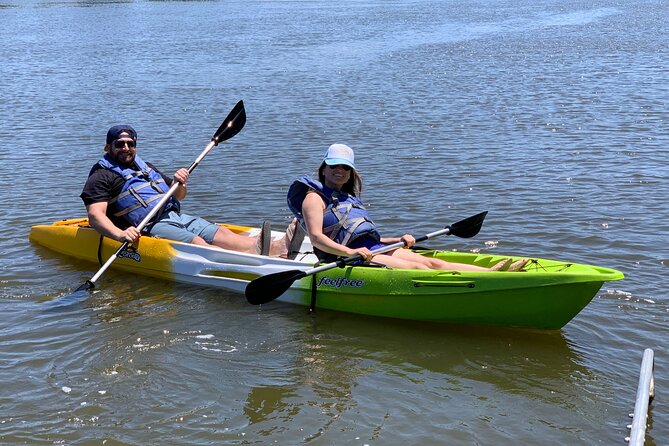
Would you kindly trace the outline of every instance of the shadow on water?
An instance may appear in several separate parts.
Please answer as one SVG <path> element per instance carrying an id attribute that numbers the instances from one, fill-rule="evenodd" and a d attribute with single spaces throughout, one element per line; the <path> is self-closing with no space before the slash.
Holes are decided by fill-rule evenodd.
<path id="1" fill-rule="evenodd" d="M 431 411 L 450 410 L 455 406 L 485 401 L 494 406 L 509 406 L 521 400 L 551 414 L 555 409 L 579 413 L 595 398 L 597 371 L 591 371 L 577 345 L 573 345 L 562 332 L 460 325 L 447 325 L 378 318 L 320 310 L 309 316 L 305 308 L 279 303 L 258 308 L 247 304 L 243 297 L 215 290 L 170 283 L 110 270 L 105 275 L 99 288 L 72 309 L 72 316 L 63 316 L 68 320 L 94 315 L 87 323 L 98 324 L 94 332 L 116 346 L 120 335 L 122 348 L 113 355 L 100 353 L 100 345 L 79 346 L 80 351 L 91 351 L 113 367 L 130 352 L 145 355 L 152 360 L 154 381 L 162 387 L 176 375 L 189 374 L 194 383 L 179 393 L 180 402 L 174 410 L 183 410 L 183 403 L 221 391 L 215 384 L 203 384 L 207 379 L 222 374 L 218 355 L 227 355 L 229 370 L 222 375 L 235 384 L 234 397 L 242 405 L 240 413 L 224 404 L 219 417 L 209 418 L 215 424 L 226 425 L 225 419 L 232 416 L 238 426 L 253 425 L 250 434 L 264 437 L 287 429 L 286 436 L 296 435 L 296 430 L 286 426 L 302 426 L 307 441 L 335 433 L 338 426 L 356 426 L 355 415 L 363 406 L 373 419 L 362 423 L 374 432 L 386 410 L 386 402 L 401 398 L 392 416 L 409 411 L 414 404 L 430 404 Z M 199 343 L 198 334 L 190 334 L 191 326 L 234 348 L 218 353 L 213 349 L 188 351 L 203 361 L 193 361 L 194 366 L 172 365 L 172 355 L 162 354 L 181 348 L 182 338 Z M 86 262 L 74 267 L 69 258 L 58 259 L 53 262 L 68 273 L 95 272 L 98 265 Z M 194 371 L 203 377 L 198 381 L 194 379 Z M 236 378 L 240 374 L 245 377 L 240 383 Z M 420 397 L 413 397 L 411 392 L 420 392 Z M 219 407 L 219 402 L 211 402 L 211 407 Z"/>
<path id="2" fill-rule="evenodd" d="M 307 315 L 300 312 L 290 314 L 290 308 L 274 308 L 272 316 L 300 325 L 300 345 L 295 347 L 292 383 L 281 383 L 266 382 L 250 389 L 244 410 L 251 424 L 262 422 L 275 417 L 290 417 L 290 413 L 300 409 L 292 401 L 297 394 L 303 393 L 304 384 L 308 384 L 321 398 L 343 407 L 351 404 L 353 390 L 364 376 L 373 373 L 390 374 L 403 380 L 444 382 L 458 391 L 469 386 L 472 381 L 490 385 L 500 392 L 551 404 L 557 404 L 569 409 L 577 392 L 597 378 L 584 364 L 585 360 L 564 336 L 562 332 L 475 326 L 457 326 L 377 318 L 318 310 L 315 314 Z"/>

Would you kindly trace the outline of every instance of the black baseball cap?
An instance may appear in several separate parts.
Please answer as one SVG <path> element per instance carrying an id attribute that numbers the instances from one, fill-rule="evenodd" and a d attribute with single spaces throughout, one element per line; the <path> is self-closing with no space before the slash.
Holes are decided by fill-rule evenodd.
<path id="1" fill-rule="evenodd" d="M 122 125 L 117 125 L 113 126 L 108 130 L 106 138 L 106 143 L 110 144 L 114 141 L 120 138 L 123 133 L 127 133 L 132 139 L 137 140 L 137 134 L 133 127 L 125 124 L 120 124 Z"/>

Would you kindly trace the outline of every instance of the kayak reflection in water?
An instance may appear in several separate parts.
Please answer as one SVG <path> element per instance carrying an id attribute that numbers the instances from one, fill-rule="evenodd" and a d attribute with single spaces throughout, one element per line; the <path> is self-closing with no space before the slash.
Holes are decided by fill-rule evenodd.
<path id="1" fill-rule="evenodd" d="M 409 234 L 394 238 L 381 237 L 359 197 L 362 186 L 361 179 L 355 168 L 353 151 L 349 146 L 342 144 L 333 144 L 328 149 L 318 170 L 318 181 L 304 175 L 292 184 L 288 193 L 288 205 L 300 223 L 306 230 L 316 254 L 322 262 L 332 262 L 338 257 L 360 255 L 365 261 L 396 268 L 475 271 L 520 271 L 529 260 L 522 259 L 512 263 L 510 258 L 503 260 L 489 268 L 466 264 L 447 262 L 437 258 L 425 257 L 408 249 L 414 245 L 416 239 Z M 373 255 L 371 250 L 400 241 L 406 243 L 406 248 L 400 248 L 381 254 Z"/>
<path id="2" fill-rule="evenodd" d="M 206 246 L 212 245 L 231 250 L 260 254 L 264 244 L 265 254 L 280 256 L 287 254 L 288 238 L 267 242 L 261 236 L 253 237 L 236 234 L 229 229 L 212 223 L 202 218 L 182 213 L 180 201 L 187 196 L 188 169 L 181 168 L 176 171 L 172 179 L 167 178 L 160 171 L 137 155 L 137 132 L 129 125 L 115 125 L 107 133 L 104 155 L 92 168 L 80 196 L 85 204 L 90 225 L 104 236 L 122 242 L 135 243 L 141 235 L 137 227 L 166 193 L 174 182 L 178 182 L 178 187 L 154 220 L 144 228 L 144 232 L 158 237 Z"/>

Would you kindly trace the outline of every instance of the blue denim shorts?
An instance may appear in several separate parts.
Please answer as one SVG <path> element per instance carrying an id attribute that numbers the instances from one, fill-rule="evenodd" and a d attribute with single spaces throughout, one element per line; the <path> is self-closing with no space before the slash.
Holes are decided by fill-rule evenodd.
<path id="1" fill-rule="evenodd" d="M 187 214 L 170 211 L 161 215 L 158 221 L 149 227 L 148 231 L 151 235 L 163 238 L 190 243 L 195 236 L 199 236 L 209 244 L 213 243 L 214 236 L 218 230 L 218 226 L 202 218 L 191 216 Z"/>

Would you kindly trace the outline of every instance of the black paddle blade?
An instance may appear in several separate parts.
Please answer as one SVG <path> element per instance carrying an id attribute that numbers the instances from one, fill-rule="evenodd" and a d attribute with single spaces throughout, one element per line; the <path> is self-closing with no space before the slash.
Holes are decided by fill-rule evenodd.
<path id="1" fill-rule="evenodd" d="M 245 124 L 246 120 L 246 115 L 242 99 L 240 100 L 230 112 L 212 138 L 216 145 L 219 143 L 231 138 L 241 131 Z"/>
<path id="2" fill-rule="evenodd" d="M 90 297 L 90 293 L 88 291 L 94 289 L 94 283 L 87 281 L 80 286 L 72 293 L 68 295 L 60 297 L 52 301 L 48 302 L 45 306 L 46 310 L 56 310 L 66 308 L 80 303 L 86 300 Z"/>
<path id="3" fill-rule="evenodd" d="M 82 291 L 86 291 L 94 288 L 96 286 L 89 280 L 88 280 L 77 288 L 75 291 L 76 292 Z"/>
<path id="4" fill-rule="evenodd" d="M 253 280 L 247 286 L 245 290 L 245 294 L 248 302 L 254 305 L 258 305 L 267 303 L 279 297 L 292 285 L 294 281 L 298 280 L 306 276 L 305 271 L 293 270 L 289 270 L 263 276 Z"/>
<path id="5" fill-rule="evenodd" d="M 449 226 L 449 233 L 458 237 L 465 238 L 469 238 L 473 237 L 478 234 L 481 228 L 488 211 L 486 211 L 467 218 L 463 220 L 457 222 Z"/>

